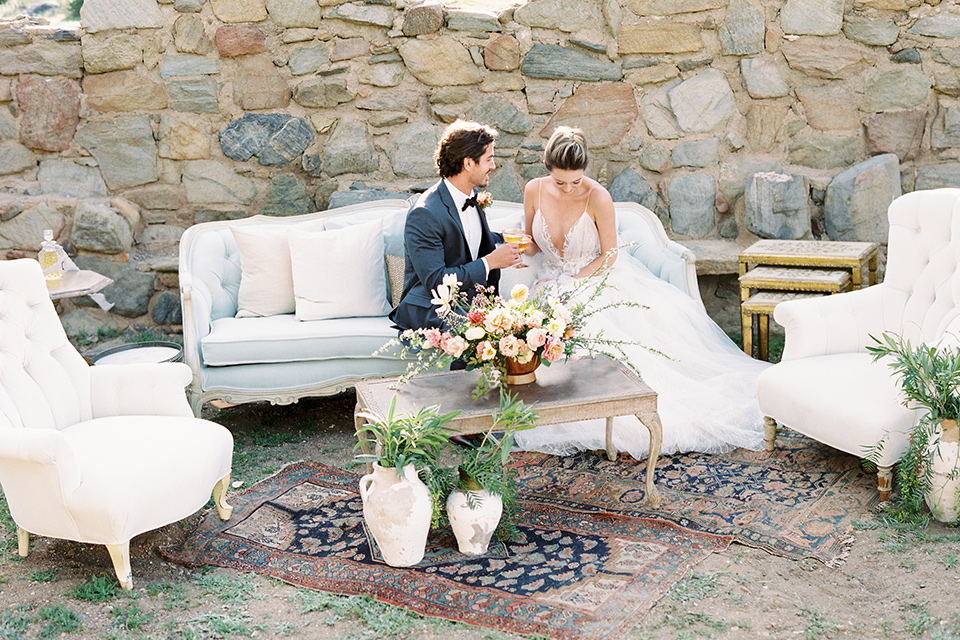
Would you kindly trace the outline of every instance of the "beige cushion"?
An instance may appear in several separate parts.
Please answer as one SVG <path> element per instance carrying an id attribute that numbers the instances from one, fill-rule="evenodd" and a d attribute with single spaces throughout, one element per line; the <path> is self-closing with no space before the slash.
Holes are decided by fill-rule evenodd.
<path id="1" fill-rule="evenodd" d="M 384 265 L 384 245 L 381 220 L 321 232 L 291 233 L 289 241 L 297 319 L 305 321 L 348 317 L 385 316 L 391 310 L 386 295 L 386 277 Z"/>
<path id="2" fill-rule="evenodd" d="M 399 304 L 403 290 L 405 266 L 405 257 L 392 255 L 387 254 L 385 257 L 390 286 L 392 307 L 396 307 Z"/>
<path id="3" fill-rule="evenodd" d="M 292 227 L 286 224 L 240 225 L 231 228 L 240 253 L 241 261 L 241 281 L 239 289 L 237 317 L 254 317 L 293 313 L 295 309 L 295 303 L 288 237 L 292 230 L 301 231 L 320 231 L 324 228 L 322 219 L 297 224 Z"/>

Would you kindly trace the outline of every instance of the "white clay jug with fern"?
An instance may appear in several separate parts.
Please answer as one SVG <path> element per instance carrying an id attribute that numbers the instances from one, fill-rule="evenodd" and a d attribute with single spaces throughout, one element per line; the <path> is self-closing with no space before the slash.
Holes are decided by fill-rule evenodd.
<path id="1" fill-rule="evenodd" d="M 929 489 L 925 495 L 925 502 L 936 520 L 943 522 L 952 522 L 960 518 L 960 508 L 958 508 L 958 491 L 960 491 L 960 428 L 955 420 L 945 420 L 940 423 L 941 431 L 939 441 L 936 445 L 930 447 L 928 462 L 931 468 Z"/>
<path id="2" fill-rule="evenodd" d="M 415 565 L 422 560 L 431 524 L 432 506 L 429 490 L 419 478 L 417 468 L 412 464 L 404 465 L 402 474 L 396 467 L 386 467 L 373 463 L 373 472 L 362 477 L 359 484 L 363 505 L 364 519 L 374 538 L 384 561 L 390 566 L 403 567 Z"/>
<path id="3" fill-rule="evenodd" d="M 466 555 L 481 555 L 487 552 L 489 544 L 500 521 L 503 511 L 503 501 L 501 496 L 492 494 L 483 488 L 461 470 L 461 478 L 467 490 L 453 489 L 448 496 L 446 504 L 447 515 L 458 544 L 460 552 Z"/>

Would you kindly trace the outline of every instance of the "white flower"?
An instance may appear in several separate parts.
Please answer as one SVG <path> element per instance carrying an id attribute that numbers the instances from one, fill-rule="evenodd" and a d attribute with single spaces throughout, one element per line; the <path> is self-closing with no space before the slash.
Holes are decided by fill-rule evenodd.
<path id="1" fill-rule="evenodd" d="M 471 326 L 465 333 L 466 339 L 471 341 L 478 340 L 484 337 L 486 333 L 483 327 L 479 326 Z"/>
<path id="2" fill-rule="evenodd" d="M 567 322 L 557 314 L 555 314 L 551 319 L 547 326 L 547 330 L 549 334 L 557 338 L 561 338 L 565 331 Z"/>
<path id="3" fill-rule="evenodd" d="M 456 274 L 452 273 L 448 273 L 443 276 L 442 280 L 442 284 L 446 286 L 451 290 L 455 291 L 458 290 L 461 283 L 457 279 Z"/>

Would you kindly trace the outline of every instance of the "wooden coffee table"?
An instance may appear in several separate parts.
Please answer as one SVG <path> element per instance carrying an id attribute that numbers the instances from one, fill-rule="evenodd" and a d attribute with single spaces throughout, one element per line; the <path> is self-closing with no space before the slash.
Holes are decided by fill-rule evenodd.
<path id="1" fill-rule="evenodd" d="M 654 485 L 654 472 L 662 441 L 662 426 L 657 410 L 657 394 L 627 367 L 610 359 L 602 357 L 594 359 L 589 358 L 537 368 L 535 383 L 510 387 L 513 394 L 538 411 L 537 425 L 545 425 L 602 418 L 606 419 L 606 452 L 611 461 L 616 460 L 617 453 L 612 440 L 614 416 L 635 415 L 650 432 L 650 448 L 646 472 L 646 499 L 652 508 L 659 507 L 661 499 Z M 418 376 L 406 384 L 397 387 L 398 377 L 363 381 L 356 384 L 357 400 L 355 424 L 363 453 L 370 453 L 366 433 L 359 432 L 366 422 L 358 413 L 366 412 L 383 419 L 395 396 L 397 413 L 417 412 L 421 407 L 438 405 L 441 412 L 461 411 L 448 425 L 457 433 L 465 435 L 488 432 L 493 425 L 493 414 L 499 407 L 499 394 L 493 393 L 478 401 L 471 400 L 471 392 L 479 374 L 466 371 L 453 371 Z"/>

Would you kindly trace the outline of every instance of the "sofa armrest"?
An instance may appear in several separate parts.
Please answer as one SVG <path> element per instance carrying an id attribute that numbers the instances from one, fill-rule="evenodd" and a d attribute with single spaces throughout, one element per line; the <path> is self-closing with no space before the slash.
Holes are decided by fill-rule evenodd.
<path id="1" fill-rule="evenodd" d="M 91 367 L 91 410 L 94 418 L 131 415 L 152 415 L 194 417 L 183 390 L 191 380 L 191 369 L 183 363 L 138 363 L 134 364 L 100 365 Z"/>
<path id="2" fill-rule="evenodd" d="M 12 512 L 22 513 L 31 510 L 50 508 L 43 503 L 37 504 L 34 497 L 43 496 L 47 499 L 53 495 L 60 495 L 62 503 L 81 483 L 81 473 L 79 462 L 65 435 L 55 429 L 4 428 L 0 441 L 0 477 L 3 481 L 3 489 Z"/>
<path id="3" fill-rule="evenodd" d="M 861 353 L 866 351 L 865 347 L 873 343 L 871 336 L 879 337 L 889 327 L 897 327 L 898 309 L 902 309 L 889 288 L 881 284 L 860 290 L 817 298 L 790 301 L 779 304 L 774 311 L 774 319 L 785 328 L 786 340 L 782 359 L 787 360 L 841 353 Z"/>

